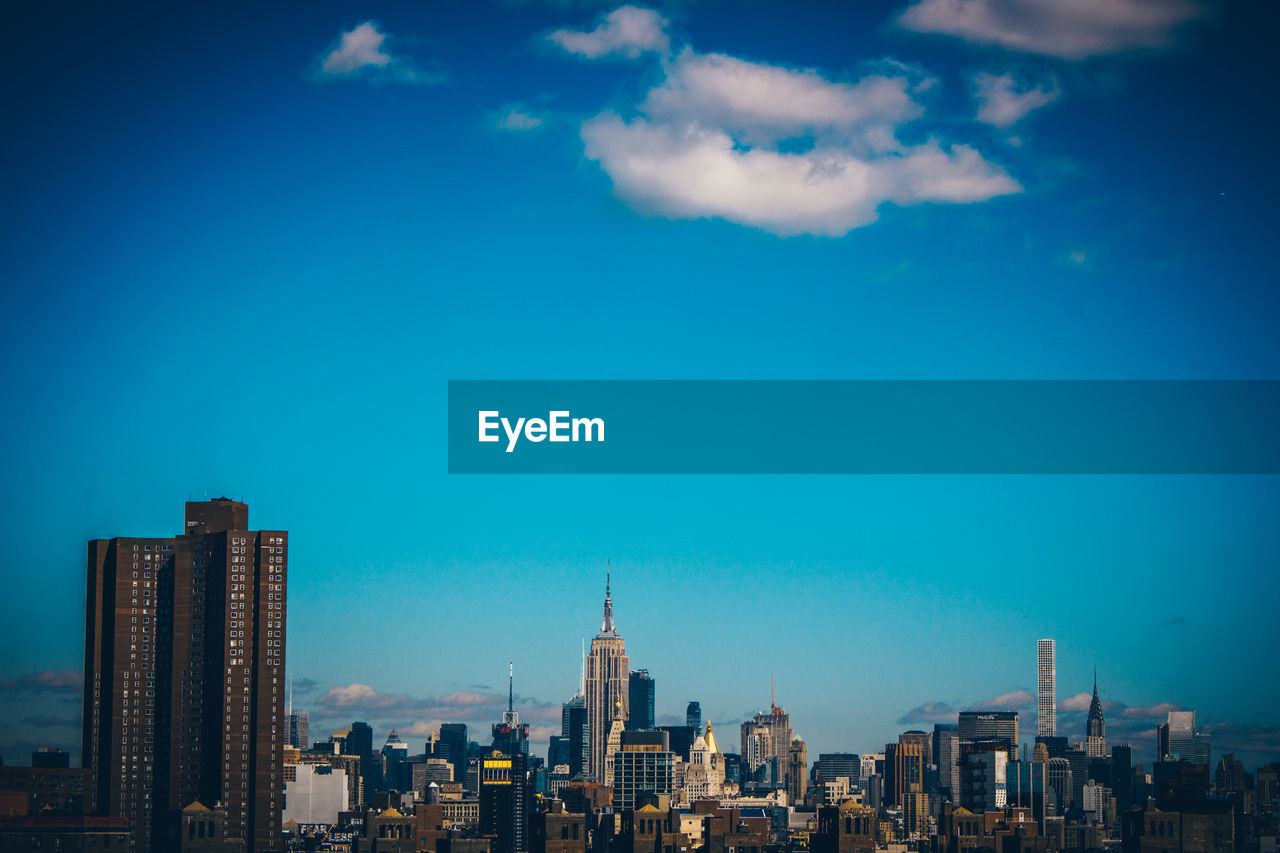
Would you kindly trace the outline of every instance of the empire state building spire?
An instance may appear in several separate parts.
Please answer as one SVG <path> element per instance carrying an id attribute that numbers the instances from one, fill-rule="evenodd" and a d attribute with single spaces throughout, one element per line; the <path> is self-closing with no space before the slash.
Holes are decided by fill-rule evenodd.
<path id="1" fill-rule="evenodd" d="M 629 679 L 630 669 L 624 641 L 618 632 L 614 623 L 611 590 L 611 569 L 606 567 L 606 587 L 601 631 L 593 640 L 585 662 L 584 687 L 588 735 L 587 773 L 600 784 L 611 784 L 610 732 L 615 721 L 629 719 Z"/>
<path id="2" fill-rule="evenodd" d="M 606 593 L 604 602 L 601 635 L 617 635 L 614 623 L 610 590 L 611 580 L 611 572 L 607 567 L 606 582 Z"/>

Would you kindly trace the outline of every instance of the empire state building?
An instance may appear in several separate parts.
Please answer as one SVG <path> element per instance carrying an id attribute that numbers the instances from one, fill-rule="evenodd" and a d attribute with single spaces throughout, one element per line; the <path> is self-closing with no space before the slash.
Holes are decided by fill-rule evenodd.
<path id="1" fill-rule="evenodd" d="M 588 728 L 589 760 L 588 773 L 598 782 L 605 782 L 606 757 L 608 736 L 611 724 L 615 719 L 626 720 L 629 715 L 629 660 L 626 654 L 624 641 L 616 630 L 613 619 L 609 577 L 607 573 L 602 628 L 592 641 L 590 652 L 586 660 L 585 681 L 585 696 Z"/>

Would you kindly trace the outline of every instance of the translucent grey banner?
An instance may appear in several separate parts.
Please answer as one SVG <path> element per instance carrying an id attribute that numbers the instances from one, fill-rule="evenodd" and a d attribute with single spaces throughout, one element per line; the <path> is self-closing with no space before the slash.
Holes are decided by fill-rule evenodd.
<path id="1" fill-rule="evenodd" d="M 448 464 L 452 474 L 1280 474 L 1280 381 L 468 381 L 449 381 Z"/>

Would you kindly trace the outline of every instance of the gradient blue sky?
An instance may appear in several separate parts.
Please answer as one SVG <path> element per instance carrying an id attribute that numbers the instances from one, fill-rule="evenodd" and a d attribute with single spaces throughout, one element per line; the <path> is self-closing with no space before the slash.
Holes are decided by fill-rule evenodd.
<path id="1" fill-rule="evenodd" d="M 0 137 L 3 384 L 8 404 L 0 447 L 0 561 L 9 592 L 0 606 L 0 753 L 16 764 L 35 743 L 77 749 L 86 539 L 178 533 L 184 499 L 225 494 L 250 503 L 252 525 L 292 531 L 288 662 L 317 739 L 356 718 L 421 739 L 441 719 L 486 726 L 498 717 L 507 659 L 514 656 L 522 710 L 542 744 L 577 683 L 579 642 L 598 631 L 606 558 L 614 565 L 615 614 L 634 664 L 656 677 L 658 714 L 681 716 L 688 699 L 728 726 L 768 703 L 769 675 L 810 751 L 877 751 L 898 733 L 992 699 L 1024 710 L 1023 733 L 1034 731 L 1035 639 L 1056 637 L 1060 702 L 1088 690 L 1095 665 L 1113 733 L 1150 761 L 1149 732 L 1170 704 L 1198 710 L 1216 745 L 1255 762 L 1280 759 L 1280 685 L 1271 677 L 1280 489 L 1275 477 L 448 477 L 445 473 L 445 381 L 462 378 L 1280 378 L 1274 202 L 1277 81 L 1270 42 L 1277 23 L 1254 4 L 1126 1 L 1136 23 L 1122 31 L 1096 21 L 1087 2 L 1065 23 L 989 0 L 974 27 L 947 22 L 944 3 L 686 3 L 631 13 L 634 26 L 610 42 L 613 5 L 580 3 L 228 4 L 206 7 L 25 4 L 9 11 L 2 74 L 8 131 Z M 767 171 L 701 196 L 681 144 L 731 138 L 704 166 L 765 161 L 816 167 L 817 183 Z M 884 167 L 880 188 L 825 208 L 818 152 Z M 897 102 L 864 104 L 858 82 L 901 81 Z M 685 75 L 709 69 L 728 90 L 699 94 Z M 1063 733 L 1083 737 L 1083 708 L 1062 712 Z M 932 144 L 942 158 L 898 170 Z"/>

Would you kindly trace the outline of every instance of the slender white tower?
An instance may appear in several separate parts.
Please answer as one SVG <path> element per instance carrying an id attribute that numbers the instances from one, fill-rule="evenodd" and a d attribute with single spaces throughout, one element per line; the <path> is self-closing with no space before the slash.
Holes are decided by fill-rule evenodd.
<path id="1" fill-rule="evenodd" d="M 1054 639 L 1039 639 L 1038 647 L 1037 708 L 1038 706 L 1037 729 L 1038 736 L 1056 737 L 1056 647 Z"/>

